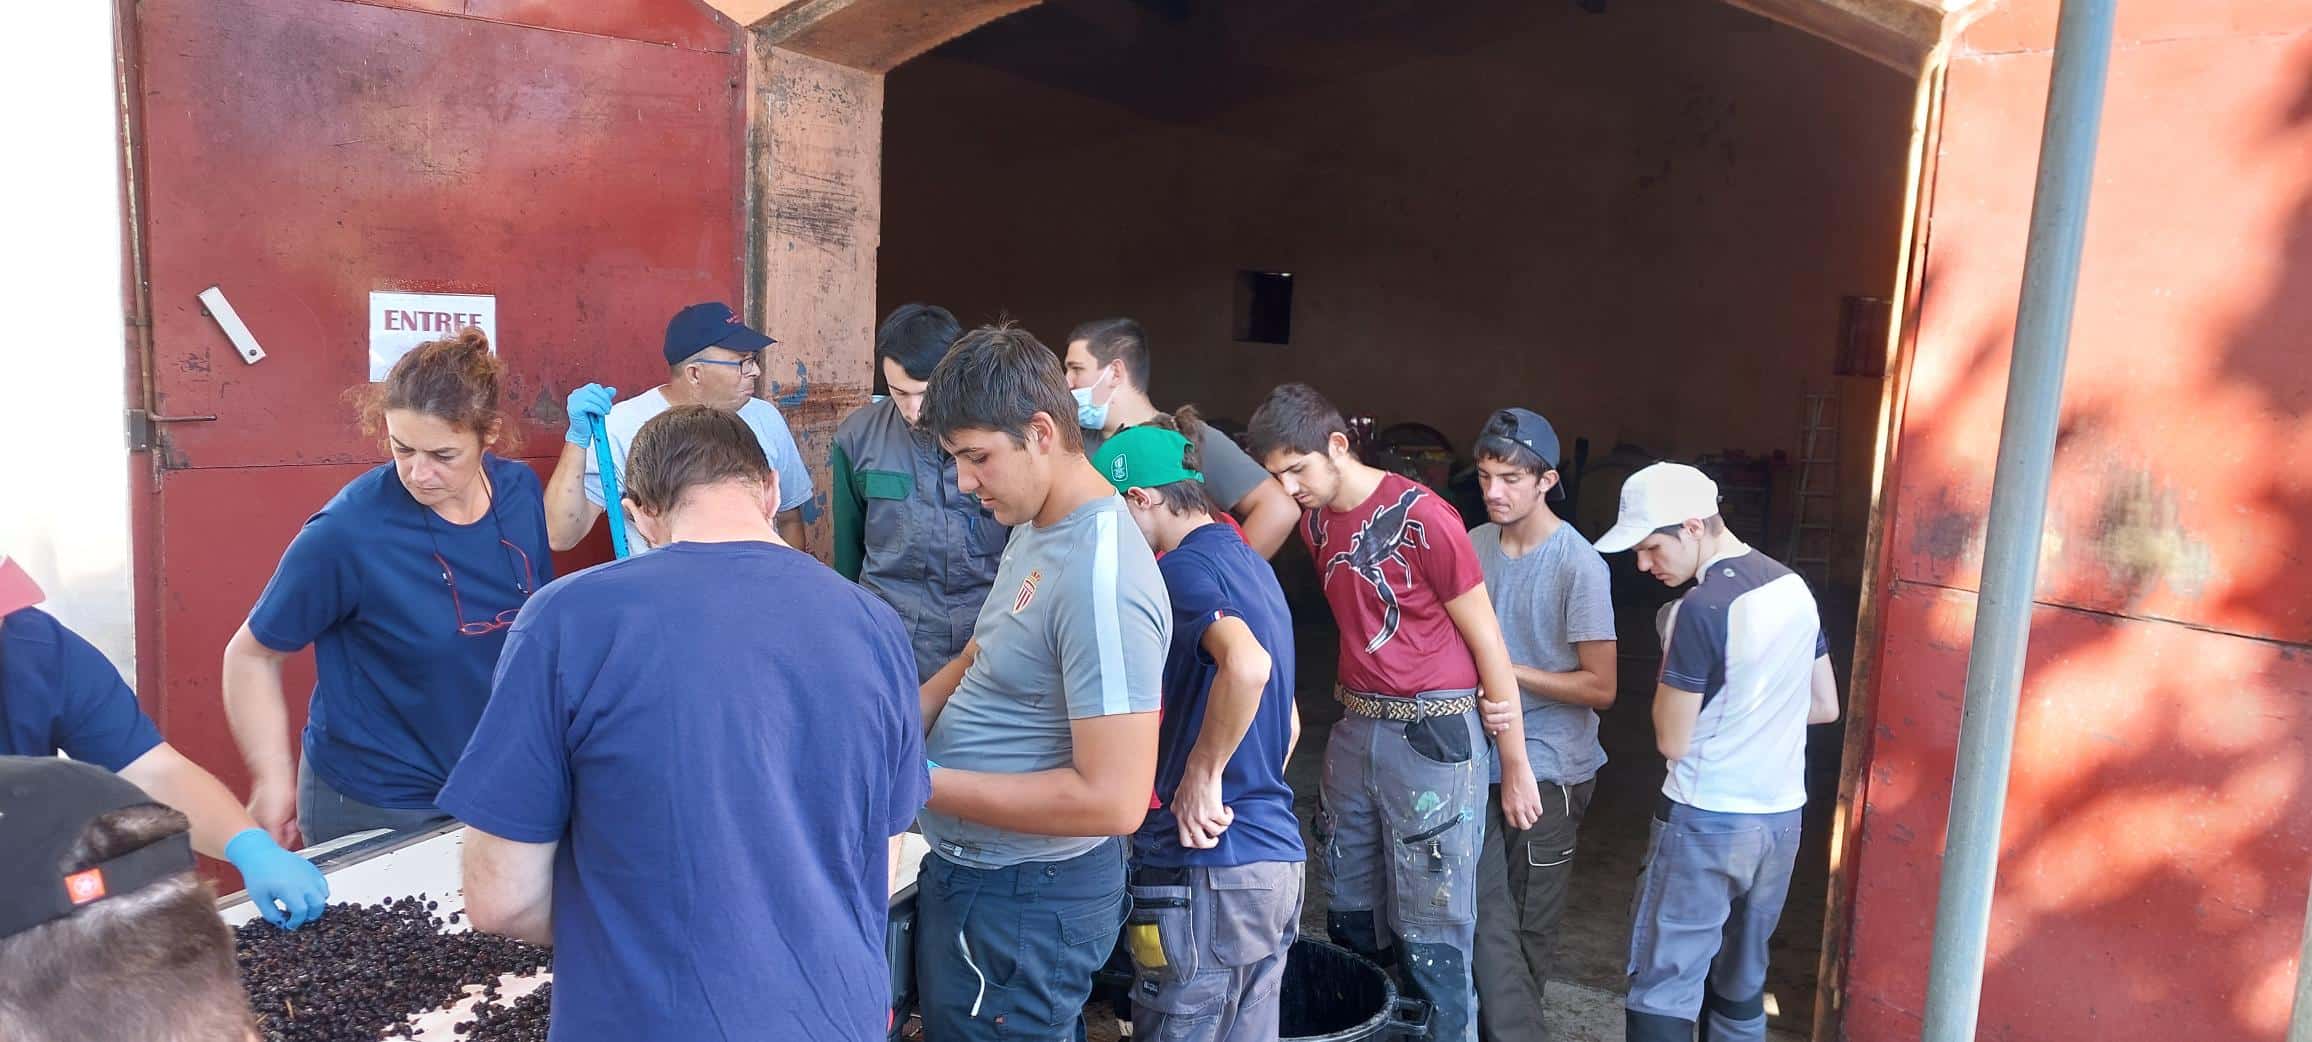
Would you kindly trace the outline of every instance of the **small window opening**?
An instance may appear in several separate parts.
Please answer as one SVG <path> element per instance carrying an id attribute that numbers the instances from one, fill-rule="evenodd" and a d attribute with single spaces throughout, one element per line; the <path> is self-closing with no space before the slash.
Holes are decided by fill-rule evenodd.
<path id="1" fill-rule="evenodd" d="M 1234 334 L 1236 341 L 1284 345 L 1290 342 L 1291 309 L 1293 278 L 1291 272 L 1239 271 L 1236 279 Z"/>

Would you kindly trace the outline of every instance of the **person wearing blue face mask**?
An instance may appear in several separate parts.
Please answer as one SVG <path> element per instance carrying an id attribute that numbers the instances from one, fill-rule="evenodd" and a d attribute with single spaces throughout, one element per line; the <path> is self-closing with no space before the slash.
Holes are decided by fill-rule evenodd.
<path id="1" fill-rule="evenodd" d="M 324 876 L 309 862 L 283 849 L 253 820 L 226 786 L 163 740 L 116 669 L 93 645 L 36 605 L 45 598 L 40 588 L 14 561 L 0 555 L 0 756 L 54 757 L 58 753 L 117 774 L 190 819 L 193 849 L 231 862 L 242 874 L 247 895 L 269 922 L 292 930 L 322 914 L 330 889 Z"/>
<path id="2" fill-rule="evenodd" d="M 1064 371 L 1077 406 L 1077 421 L 1083 430 L 1086 453 L 1097 453 L 1105 440 L 1122 429 L 1152 423 L 1161 415 L 1148 394 L 1151 360 L 1148 336 L 1141 324 L 1129 318 L 1107 318 L 1081 324 L 1070 333 L 1064 356 Z M 1204 423 L 1182 422 L 1178 429 L 1195 443 L 1204 465 L 1208 495 L 1224 509 L 1223 519 L 1233 519 L 1248 543 L 1264 558 L 1272 558 L 1290 536 L 1300 513 L 1281 485 L 1227 435 Z"/>

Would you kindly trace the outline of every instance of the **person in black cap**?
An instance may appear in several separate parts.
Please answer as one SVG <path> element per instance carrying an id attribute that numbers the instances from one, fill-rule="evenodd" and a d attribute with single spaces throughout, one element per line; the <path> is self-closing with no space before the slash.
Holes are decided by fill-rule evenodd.
<path id="1" fill-rule="evenodd" d="M 1598 738 L 1598 712 L 1612 706 L 1617 683 L 1615 631 L 1607 568 L 1597 551 L 1545 501 L 1565 498 L 1558 471 L 1559 439 L 1548 421 L 1530 410 L 1509 407 L 1493 415 L 1474 444 L 1479 480 L 1489 521 L 1469 533 L 1522 695 L 1517 704 L 1485 705 L 1489 733 L 1500 734 L 1513 713 L 1520 718 L 1528 762 L 1541 794 L 1542 817 L 1527 829 L 1503 821 L 1496 803 L 1488 818 L 1478 868 L 1475 970 L 1482 1037 L 1489 1042 L 1544 1042 L 1543 997 L 1570 882 L 1576 834 L 1606 757 Z"/>
<path id="2" fill-rule="evenodd" d="M 98 767 L 52 756 L 0 758 L 0 1037 L 13 1042 L 253 1042 L 258 1036 L 237 971 L 231 935 L 215 910 L 213 891 L 196 877 L 186 815 L 157 803 L 134 785 Z"/>
<path id="3" fill-rule="evenodd" d="M 737 413 L 754 432 L 778 476 L 780 499 L 775 531 L 788 546 L 808 551 L 805 525 L 817 517 L 811 475 L 782 415 L 774 405 L 756 396 L 762 373 L 761 351 L 778 342 L 745 324 L 726 303 L 697 303 L 679 311 L 668 324 L 662 351 L 670 373 L 665 383 L 612 405 L 616 389 L 591 382 L 572 391 L 567 400 L 568 429 L 565 446 L 545 490 L 549 540 L 555 551 L 569 550 L 582 541 L 605 510 L 599 466 L 592 444 L 592 421 L 601 417 L 622 489 L 630 445 L 645 422 L 677 405 L 703 404 Z M 636 553 L 650 545 L 629 517 L 626 544 Z"/>
<path id="4" fill-rule="evenodd" d="M 115 667 L 89 642 L 36 605 L 46 597 L 38 585 L 14 560 L 0 554 L 0 755 L 50 757 L 59 753 L 118 774 L 184 813 L 192 822 L 192 842 L 204 853 L 230 861 L 241 873 L 249 899 L 269 921 L 292 930 L 322 913 L 328 894 L 328 881 L 311 863 L 282 848 L 217 778 L 164 741 Z"/>

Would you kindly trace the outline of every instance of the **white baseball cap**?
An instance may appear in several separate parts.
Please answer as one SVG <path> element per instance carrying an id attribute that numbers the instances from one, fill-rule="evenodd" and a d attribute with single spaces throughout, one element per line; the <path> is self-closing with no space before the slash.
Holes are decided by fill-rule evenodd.
<path id="1" fill-rule="evenodd" d="M 1645 467 L 1628 478 L 1622 487 L 1616 524 L 1593 544 L 1600 553 L 1615 553 L 1628 550 L 1660 528 L 1719 515 L 1718 490 L 1712 479 L 1690 465 L 1664 462 Z"/>

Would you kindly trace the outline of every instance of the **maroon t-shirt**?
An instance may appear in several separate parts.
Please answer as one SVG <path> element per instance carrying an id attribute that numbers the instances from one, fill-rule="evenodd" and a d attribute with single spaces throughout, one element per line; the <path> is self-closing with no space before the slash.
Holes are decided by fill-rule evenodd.
<path id="1" fill-rule="evenodd" d="M 1363 693 L 1405 697 L 1432 690 L 1477 688 L 1478 678 L 1473 656 L 1445 609 L 1446 603 L 1481 584 L 1482 571 L 1459 515 L 1433 492 L 1391 472 L 1366 501 L 1345 513 L 1323 508 L 1305 513 L 1300 531 L 1321 576 L 1324 592 L 1341 632 L 1338 672 L 1341 685 Z"/>

